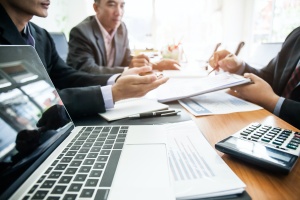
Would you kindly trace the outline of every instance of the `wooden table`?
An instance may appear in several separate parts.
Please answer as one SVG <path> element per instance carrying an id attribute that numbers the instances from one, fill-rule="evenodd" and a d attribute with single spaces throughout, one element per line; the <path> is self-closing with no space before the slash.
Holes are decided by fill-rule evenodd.
<path id="1" fill-rule="evenodd" d="M 300 161 L 298 161 L 292 171 L 287 175 L 276 174 L 239 160 L 217 151 L 218 153 L 228 165 L 246 185 L 246 190 L 253 200 L 259 200 L 270 199 L 287 200 L 300 199 Z M 228 114 L 198 117 L 191 116 L 208 141 L 213 147 L 219 141 L 243 128 L 253 122 L 257 122 L 288 129 L 295 131 L 299 131 L 299 130 L 285 122 L 271 113 L 265 110 L 260 110 L 256 111 L 246 112 Z"/>

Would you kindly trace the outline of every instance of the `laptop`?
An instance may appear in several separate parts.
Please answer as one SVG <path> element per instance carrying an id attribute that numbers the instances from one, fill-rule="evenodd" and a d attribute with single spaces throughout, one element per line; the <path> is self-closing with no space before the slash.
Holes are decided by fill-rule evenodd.
<path id="1" fill-rule="evenodd" d="M 38 55 L 34 48 L 30 46 L 0 46 L 0 153 L 1 187 L 0 199 L 97 199 L 101 200 L 128 199 L 175 199 L 170 173 L 167 148 L 167 137 L 163 126 L 157 125 L 117 125 L 76 127 L 69 116 Z"/>

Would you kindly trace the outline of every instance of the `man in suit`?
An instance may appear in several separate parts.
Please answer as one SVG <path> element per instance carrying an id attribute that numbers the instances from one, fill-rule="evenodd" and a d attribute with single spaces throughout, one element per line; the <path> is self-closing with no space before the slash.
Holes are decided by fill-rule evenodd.
<path id="1" fill-rule="evenodd" d="M 246 77 L 251 79 L 254 83 L 249 85 L 231 88 L 242 98 L 248 100 L 261 106 L 288 122 L 294 126 L 300 129 L 300 49 L 300 26 L 290 33 L 283 44 L 281 49 L 277 56 L 269 62 L 269 64 L 260 70 L 253 68 L 228 51 L 224 50 L 216 52 L 210 61 L 210 65 L 215 68 L 218 67 L 226 71 L 233 73 L 242 74 Z M 295 82 L 292 86 L 291 82 Z M 293 78 L 298 76 L 298 78 Z"/>
<path id="2" fill-rule="evenodd" d="M 123 16 L 125 3 L 124 0 L 95 0 L 93 7 L 96 13 L 96 16 L 89 16 L 70 31 L 69 44 L 69 51 L 67 59 L 67 63 L 76 69 L 92 73 L 102 74 L 107 73 L 119 73 L 123 71 L 125 67 L 138 67 L 147 65 L 151 65 L 149 59 L 146 55 L 131 56 L 131 52 L 129 47 L 128 32 L 124 22 L 121 21 Z M 153 69 L 159 70 L 170 69 L 178 69 L 179 64 L 175 61 L 170 59 L 166 59 L 155 64 L 151 64 Z"/>
<path id="3" fill-rule="evenodd" d="M 34 46 L 39 56 L 55 86 L 58 90 L 61 97 L 71 116 L 94 114 L 106 111 L 107 108 L 112 108 L 115 102 L 126 98 L 143 96 L 149 91 L 157 87 L 167 81 L 167 78 L 158 78 L 154 75 L 140 76 L 139 74 L 152 69 L 150 67 L 134 68 L 119 76 L 116 82 L 114 82 L 117 76 L 105 75 L 93 75 L 83 72 L 79 72 L 66 64 L 59 56 L 56 50 L 55 45 L 51 37 L 47 31 L 30 22 L 30 20 L 33 16 L 46 17 L 48 8 L 51 3 L 47 0 L 0 0 L 0 44 L 7 45 L 24 45 L 29 44 Z M 111 82 L 115 84 L 110 85 Z"/>

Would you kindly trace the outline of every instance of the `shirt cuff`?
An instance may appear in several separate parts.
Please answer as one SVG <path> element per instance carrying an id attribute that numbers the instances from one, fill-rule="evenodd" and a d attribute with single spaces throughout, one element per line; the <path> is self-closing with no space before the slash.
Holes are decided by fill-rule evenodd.
<path id="1" fill-rule="evenodd" d="M 244 70 L 245 72 L 246 65 L 244 61 L 243 62 L 240 68 L 236 73 L 236 74 L 243 75 Z"/>
<path id="2" fill-rule="evenodd" d="M 282 105 L 285 99 L 286 98 L 280 97 L 277 103 L 273 112 L 274 115 L 279 116 Z"/>
<path id="3" fill-rule="evenodd" d="M 113 85 L 116 81 L 116 79 L 122 74 L 116 74 L 112 75 L 109 79 L 108 78 L 107 85 Z"/>
<path id="4" fill-rule="evenodd" d="M 112 87 L 111 85 L 107 85 L 107 86 L 100 87 L 103 97 L 106 110 L 107 109 L 109 109 L 114 108 L 114 104 L 112 94 Z"/>

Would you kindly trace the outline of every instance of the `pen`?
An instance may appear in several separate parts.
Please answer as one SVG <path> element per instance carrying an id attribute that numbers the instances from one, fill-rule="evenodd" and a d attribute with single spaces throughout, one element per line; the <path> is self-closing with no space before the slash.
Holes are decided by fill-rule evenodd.
<path id="1" fill-rule="evenodd" d="M 150 112 L 142 113 L 138 114 L 129 116 L 128 118 L 143 118 L 152 117 L 167 116 L 173 116 L 177 115 L 180 111 L 170 110 L 165 110 L 163 111 Z"/>
<path id="2" fill-rule="evenodd" d="M 212 73 L 212 72 L 219 68 L 219 66 L 218 66 L 214 68 L 206 75 L 208 75 Z M 234 54 L 229 54 L 225 57 L 232 57 L 233 55 Z"/>

